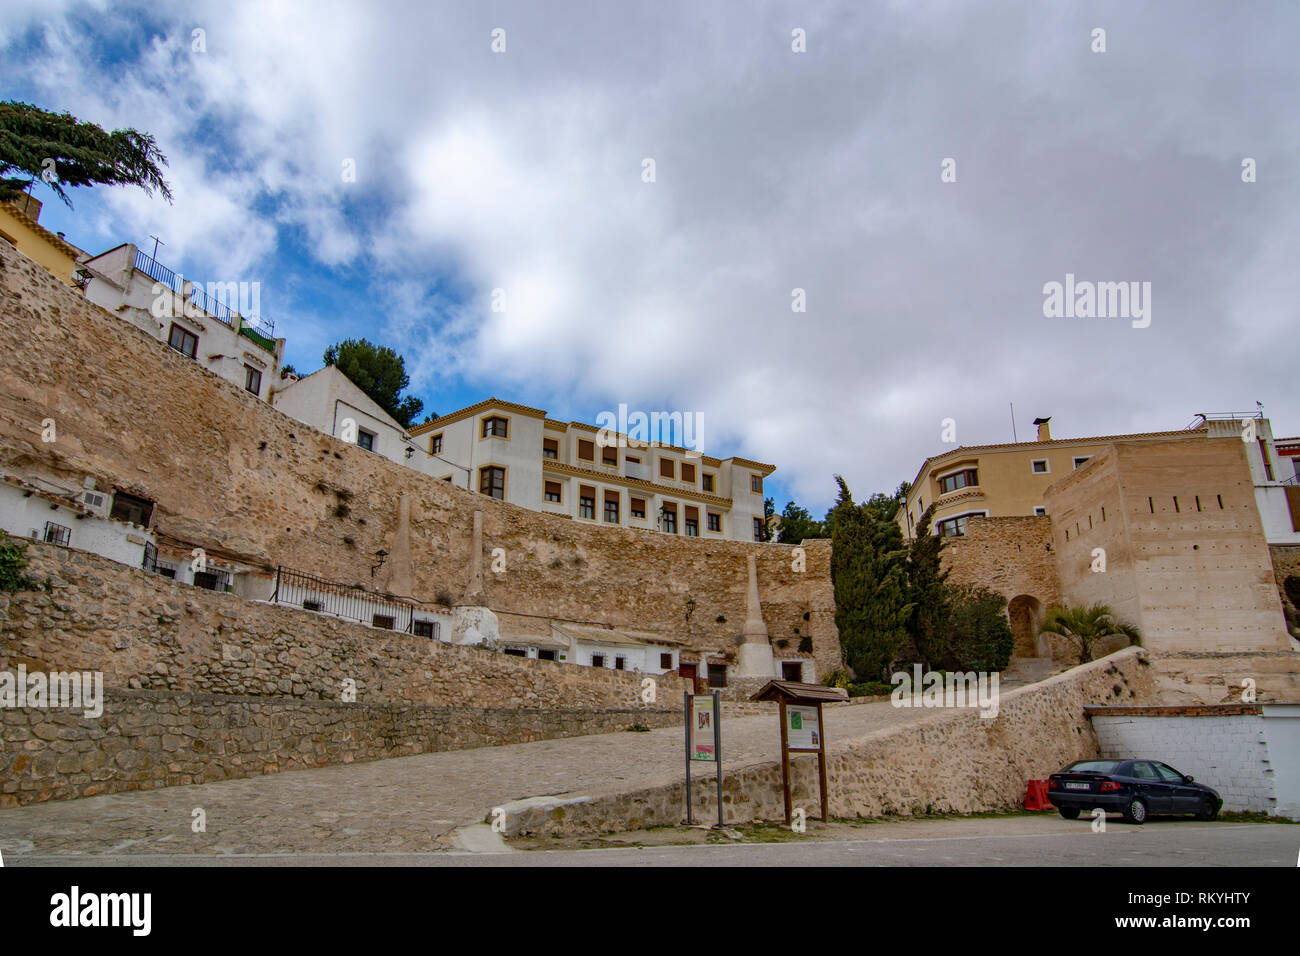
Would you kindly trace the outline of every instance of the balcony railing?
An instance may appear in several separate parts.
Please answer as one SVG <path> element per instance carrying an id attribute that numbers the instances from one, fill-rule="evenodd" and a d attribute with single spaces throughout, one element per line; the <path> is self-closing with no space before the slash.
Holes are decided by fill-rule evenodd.
<path id="1" fill-rule="evenodd" d="M 441 613 L 379 592 L 369 591 L 357 585 L 345 585 L 290 568 L 278 567 L 272 603 L 300 608 L 376 627 L 414 634 L 417 624 L 432 625 L 430 637 L 439 638 L 440 623 L 429 619 L 429 615 Z M 416 613 L 421 614 L 425 620 L 417 621 Z"/>
<path id="2" fill-rule="evenodd" d="M 274 320 L 264 315 L 250 316 L 240 316 L 238 310 L 208 294 L 203 284 L 190 280 L 190 289 L 186 298 L 188 302 L 208 315 L 233 328 L 237 317 L 241 318 L 252 326 L 248 331 L 257 333 L 257 339 L 252 335 L 247 336 L 260 345 L 274 337 Z M 164 284 L 178 295 L 185 295 L 185 290 L 181 286 L 181 278 L 172 270 L 141 251 L 137 250 L 134 265 L 137 270 Z M 273 351 L 273 345 L 268 348 Z"/>

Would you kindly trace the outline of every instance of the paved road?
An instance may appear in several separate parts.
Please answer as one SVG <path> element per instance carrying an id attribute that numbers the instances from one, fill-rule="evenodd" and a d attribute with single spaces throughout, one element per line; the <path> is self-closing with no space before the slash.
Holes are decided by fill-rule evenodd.
<path id="1" fill-rule="evenodd" d="M 528 797 L 576 793 L 593 794 L 682 780 L 682 729 L 666 728 L 645 733 L 616 733 L 414 756 L 150 791 L 123 793 L 0 810 L 0 850 L 8 862 L 26 853 L 66 856 L 76 854 L 272 854 L 426 852 L 450 849 L 453 829 L 482 821 L 494 806 Z M 888 731 L 908 722 L 941 716 L 943 712 L 895 708 L 884 702 L 827 708 L 828 741 Z M 724 720 L 725 765 L 729 768 L 778 759 L 779 731 L 775 714 Z M 192 832 L 193 811 L 200 807 L 206 815 L 206 833 Z"/>
<path id="2" fill-rule="evenodd" d="M 1155 820 L 1139 828 L 1112 821 L 1104 833 L 1093 833 L 1088 824 L 1069 823 L 1046 813 L 1041 816 L 910 822 L 878 825 L 882 835 L 864 839 L 826 841 L 815 838 L 785 843 L 516 852 L 485 854 L 407 852 L 280 855 L 185 856 L 121 853 L 105 856 L 49 856 L 37 853 L 5 858 L 9 866 L 139 866 L 144 865 L 233 866 L 558 866 L 1132 866 L 1226 867 L 1231 866 L 1295 866 L 1300 846 L 1300 827 L 1277 824 L 1198 823 L 1186 820 Z"/>

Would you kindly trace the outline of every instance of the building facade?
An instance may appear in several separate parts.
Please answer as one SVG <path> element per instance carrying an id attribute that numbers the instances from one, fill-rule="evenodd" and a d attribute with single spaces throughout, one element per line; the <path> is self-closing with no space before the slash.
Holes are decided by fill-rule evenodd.
<path id="1" fill-rule="evenodd" d="M 266 401 L 282 364 L 285 340 L 274 338 L 269 321 L 255 317 L 256 305 L 229 306 L 230 284 L 214 284 L 210 291 L 165 267 L 128 242 L 83 262 L 82 268 L 89 277 L 84 290 L 87 299 L 199 363 L 203 367 Z M 235 298 L 247 300 L 253 298 L 236 288 Z M 248 309 L 250 315 L 241 315 L 238 308 Z"/>
<path id="2" fill-rule="evenodd" d="M 751 541 L 762 540 L 764 512 L 763 482 L 775 466 L 737 457 L 719 459 L 680 446 L 638 441 L 622 433 L 579 422 L 561 422 L 548 418 L 545 411 L 493 398 L 410 429 L 424 444 L 432 474 L 457 485 L 528 508 L 600 525 L 619 526 L 694 537 Z"/>
<path id="3" fill-rule="evenodd" d="M 7 242 L 39 264 L 66 285 L 78 286 L 78 260 L 84 257 L 83 251 L 66 241 L 61 234 L 53 234 L 38 224 L 42 202 L 23 194 L 12 202 L 0 203 L 0 239 Z"/>

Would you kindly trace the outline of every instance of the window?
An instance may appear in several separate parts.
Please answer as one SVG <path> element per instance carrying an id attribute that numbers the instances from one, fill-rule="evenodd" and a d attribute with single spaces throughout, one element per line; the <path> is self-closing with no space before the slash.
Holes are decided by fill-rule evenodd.
<path id="1" fill-rule="evenodd" d="M 498 416 L 491 416 L 483 420 L 483 426 L 482 437 L 491 437 L 508 438 L 508 419 Z"/>
<path id="2" fill-rule="evenodd" d="M 605 492 L 604 515 L 604 522 L 618 524 L 619 522 L 619 493 L 615 491 L 607 491 Z"/>
<path id="3" fill-rule="evenodd" d="M 64 546 L 68 546 L 70 539 L 70 528 L 50 521 L 46 521 L 44 527 L 44 533 L 43 538 L 44 542 Z"/>
<path id="4" fill-rule="evenodd" d="M 618 463 L 618 453 L 617 446 L 602 446 L 602 464 L 617 467 Z"/>
<path id="5" fill-rule="evenodd" d="M 592 667 L 604 668 L 605 664 L 605 655 L 601 654 L 592 654 Z"/>
<path id="6" fill-rule="evenodd" d="M 699 513 L 697 507 L 690 506 L 686 506 L 684 510 L 684 528 L 686 536 L 699 536 Z"/>
<path id="7" fill-rule="evenodd" d="M 707 513 L 707 527 L 710 532 L 721 532 L 721 527 L 720 516 L 718 513 Z"/>
<path id="8" fill-rule="evenodd" d="M 261 372 L 257 369 L 249 365 L 245 365 L 245 389 L 255 395 L 260 395 L 261 379 Z"/>
<path id="9" fill-rule="evenodd" d="M 1035 516 L 1046 516 L 1046 510 L 1044 506 L 1035 506 L 1034 511 Z"/>
<path id="10" fill-rule="evenodd" d="M 578 439 L 578 459 L 585 461 L 594 461 L 594 450 L 595 446 L 593 441 L 582 439 Z"/>
<path id="11" fill-rule="evenodd" d="M 509 656 L 527 657 L 527 651 L 521 648 L 504 648 L 503 653 Z"/>
<path id="12" fill-rule="evenodd" d="M 119 491 L 115 494 L 110 516 L 111 518 L 142 526 L 147 527 L 152 513 L 153 502 Z"/>
<path id="13" fill-rule="evenodd" d="M 985 512 L 971 512 L 946 519 L 937 523 L 936 527 L 938 534 L 942 537 L 954 537 L 964 535 L 966 524 L 968 518 L 986 516 Z"/>
<path id="14" fill-rule="evenodd" d="M 430 454 L 435 455 L 440 455 L 443 450 L 443 443 L 444 437 L 441 432 L 431 437 L 430 444 Z"/>
<path id="15" fill-rule="evenodd" d="M 676 475 L 675 460 L 665 457 L 661 457 L 659 461 L 659 474 L 661 478 L 675 479 Z"/>
<path id="16" fill-rule="evenodd" d="M 322 608 L 321 602 L 312 600 L 303 600 L 302 605 L 303 609 L 314 612 L 320 612 Z"/>
<path id="17" fill-rule="evenodd" d="M 1031 461 L 1032 470 L 1034 474 L 1046 474 L 1050 473 L 1050 467 L 1048 459 L 1038 459 Z"/>
<path id="18" fill-rule="evenodd" d="M 624 460 L 629 463 L 641 464 L 641 458 L 636 456 L 626 455 Z"/>
<path id="19" fill-rule="evenodd" d="M 374 614 L 372 617 L 372 626 L 377 628 L 394 630 L 395 618 L 390 615 Z"/>
<path id="20" fill-rule="evenodd" d="M 557 439 L 547 438 L 543 442 L 543 455 L 544 459 L 554 460 L 558 460 L 559 443 Z"/>
<path id="21" fill-rule="evenodd" d="M 677 534 L 677 520 L 676 505 L 672 503 L 665 503 L 662 507 L 662 530 L 666 533 Z"/>
<path id="22" fill-rule="evenodd" d="M 672 657 L 672 653 L 660 653 L 660 667 L 667 670 L 673 668 Z"/>
<path id="23" fill-rule="evenodd" d="M 681 481 L 688 483 L 694 483 L 696 479 L 696 465 L 684 462 L 681 464 Z"/>
<path id="24" fill-rule="evenodd" d="M 726 688 L 726 668 L 725 664 L 716 664 L 710 663 L 708 666 L 708 686 L 715 688 Z"/>
<path id="25" fill-rule="evenodd" d="M 580 486 L 579 517 L 590 520 L 595 520 L 595 489 L 588 486 Z"/>
<path id="26" fill-rule="evenodd" d="M 645 498 L 632 497 L 630 500 L 630 517 L 635 518 L 644 519 L 646 515 L 645 512 Z"/>
<path id="27" fill-rule="evenodd" d="M 715 476 L 711 473 L 702 473 L 702 486 L 704 492 L 714 492 L 715 486 Z"/>
<path id="28" fill-rule="evenodd" d="M 504 500 L 505 468 L 497 466 L 491 466 L 480 469 L 480 493 L 502 500 Z"/>
<path id="29" fill-rule="evenodd" d="M 621 656 L 616 656 L 615 661 L 615 670 L 624 670 L 625 668 L 626 659 Z"/>
<path id="30" fill-rule="evenodd" d="M 762 519 L 755 517 L 753 520 L 753 536 L 755 541 L 762 541 Z"/>
<path id="31" fill-rule="evenodd" d="M 557 481 L 545 481 L 545 501 L 559 503 L 562 502 L 561 483 Z"/>
<path id="32" fill-rule="evenodd" d="M 228 573 L 208 566 L 207 571 L 195 572 L 193 576 L 193 582 L 194 586 L 214 591 L 224 591 L 230 582 Z"/>
<path id="33" fill-rule="evenodd" d="M 538 659 L 541 660 L 554 661 L 556 658 L 556 651 L 552 649 L 538 649 Z"/>
<path id="34" fill-rule="evenodd" d="M 435 638 L 436 634 L 437 626 L 436 622 L 416 620 L 413 624 L 413 635 L 419 637 Z"/>
<path id="35" fill-rule="evenodd" d="M 951 492 L 966 487 L 978 485 L 977 469 L 966 469 L 940 478 L 938 482 L 941 494 Z"/>
<path id="36" fill-rule="evenodd" d="M 175 350 L 191 358 L 196 358 L 198 336 L 173 323 L 169 333 L 168 344 Z"/>
<path id="37" fill-rule="evenodd" d="M 1084 456 L 1082 457 L 1074 457 L 1073 462 L 1074 468 L 1077 469 L 1090 460 L 1092 456 Z"/>
<path id="38" fill-rule="evenodd" d="M 763 480 L 761 475 L 751 475 L 751 492 L 761 494 L 762 492 L 762 482 Z"/>
<path id="39" fill-rule="evenodd" d="M 358 429 L 356 442 L 358 446 L 370 451 L 374 451 L 376 435 L 363 429 Z"/>

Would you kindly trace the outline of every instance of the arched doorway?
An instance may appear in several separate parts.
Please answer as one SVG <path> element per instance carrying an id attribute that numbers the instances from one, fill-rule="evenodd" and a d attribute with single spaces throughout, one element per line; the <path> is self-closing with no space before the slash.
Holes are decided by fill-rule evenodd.
<path id="1" fill-rule="evenodd" d="M 1042 605 L 1036 598 L 1024 594 L 1014 597 L 1008 604 L 1008 615 L 1014 638 L 1013 657 L 1038 657 L 1040 645 L 1038 637 L 1038 628 L 1042 615 Z"/>

